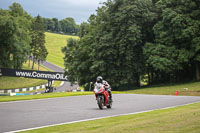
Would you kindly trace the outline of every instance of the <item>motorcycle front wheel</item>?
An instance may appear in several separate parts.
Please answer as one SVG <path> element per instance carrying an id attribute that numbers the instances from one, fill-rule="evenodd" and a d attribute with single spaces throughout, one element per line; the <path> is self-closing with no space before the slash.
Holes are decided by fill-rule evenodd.
<path id="1" fill-rule="evenodd" d="M 112 101 L 109 96 L 109 102 L 108 100 L 109 104 L 105 107 L 110 108 L 112 107 Z"/>
<path id="2" fill-rule="evenodd" d="M 104 103 L 104 97 L 102 96 L 98 96 L 97 101 L 98 105 L 100 109 L 103 109 Z"/>

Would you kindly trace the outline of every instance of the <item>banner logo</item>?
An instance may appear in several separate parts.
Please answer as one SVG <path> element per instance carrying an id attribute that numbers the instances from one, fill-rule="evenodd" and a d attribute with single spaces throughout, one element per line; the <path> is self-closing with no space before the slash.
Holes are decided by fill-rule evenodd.
<path id="1" fill-rule="evenodd" d="M 0 68 L 0 74 L 3 76 L 21 77 L 30 78 L 42 79 L 53 80 L 67 81 L 67 76 L 60 72 L 55 72 L 41 71 L 29 70 L 13 69 L 4 68 Z"/>

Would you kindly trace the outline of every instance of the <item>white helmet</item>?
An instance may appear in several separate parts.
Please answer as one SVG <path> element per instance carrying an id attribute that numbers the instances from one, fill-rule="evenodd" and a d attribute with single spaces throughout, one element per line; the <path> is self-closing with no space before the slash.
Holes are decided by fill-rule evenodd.
<path id="1" fill-rule="evenodd" d="M 102 83 L 103 79 L 103 77 L 102 76 L 98 76 L 96 80 L 98 84 L 99 83 Z"/>

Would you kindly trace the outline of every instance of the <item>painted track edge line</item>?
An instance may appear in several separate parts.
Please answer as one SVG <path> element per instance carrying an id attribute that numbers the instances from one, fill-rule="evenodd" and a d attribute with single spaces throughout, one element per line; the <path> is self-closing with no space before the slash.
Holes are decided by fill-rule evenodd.
<path id="1" fill-rule="evenodd" d="M 71 124 L 80 122 L 84 122 L 89 121 L 102 119 L 107 118 L 116 117 L 130 115 L 138 114 L 143 113 L 150 112 L 158 110 L 163 110 L 172 108 L 184 106 L 197 103 L 200 103 L 200 101 L 196 101 L 196 102 L 189 103 L 175 106 L 171 106 L 163 108 L 156 109 L 143 111 L 131 113 L 121 114 L 108 116 L 95 118 L 87 119 L 83 120 L 79 120 L 75 121 L 62 123 L 49 125 L 32 128 L 29 128 L 25 129 L 12 131 L 4 132 L 5 133 L 15 133 L 19 132 L 26 131 L 34 130 L 43 128 L 56 126 L 68 124 Z"/>

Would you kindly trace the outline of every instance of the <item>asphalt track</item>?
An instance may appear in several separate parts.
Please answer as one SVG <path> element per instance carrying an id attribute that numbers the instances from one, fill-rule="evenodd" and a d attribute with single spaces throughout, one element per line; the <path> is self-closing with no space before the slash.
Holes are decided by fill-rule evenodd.
<path id="1" fill-rule="evenodd" d="M 93 119 L 105 117 L 114 116 L 133 113 L 159 109 L 188 104 L 196 102 L 200 102 L 200 97 L 188 96 L 174 96 L 152 95 L 128 94 L 114 94 L 113 97 L 114 102 L 112 109 L 107 109 L 99 110 L 94 95 L 82 96 L 78 96 L 58 98 L 47 99 L 37 100 L 32 100 L 12 102 L 8 102 L 0 103 L 0 132 L 9 132 L 19 130 L 34 128 L 64 123 L 89 119 Z"/>
<path id="2" fill-rule="evenodd" d="M 60 92 L 70 90 L 76 90 L 78 86 L 79 85 L 71 85 L 71 83 L 66 81 L 65 81 L 63 85 L 59 87 L 58 86 L 56 90 L 53 91 L 56 92 Z M 45 61 L 41 64 L 48 68 L 56 72 L 65 72 L 63 71 L 65 70 L 60 67 L 48 62 Z"/>

